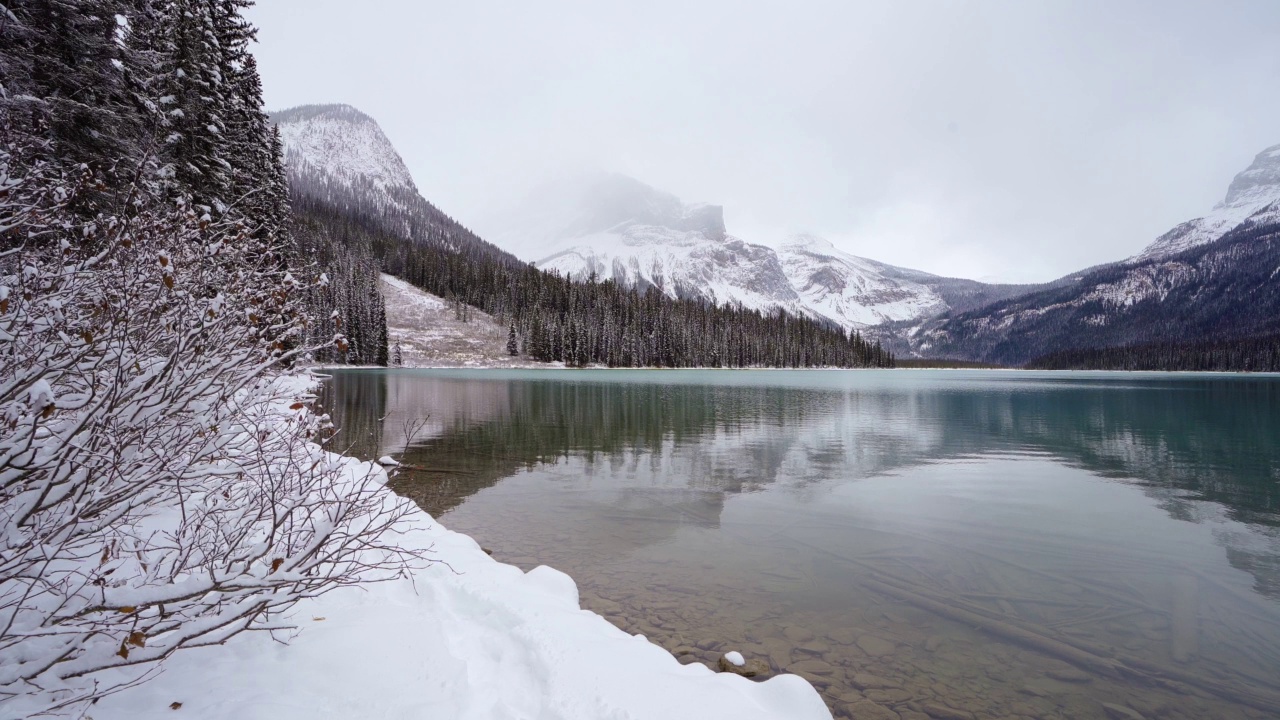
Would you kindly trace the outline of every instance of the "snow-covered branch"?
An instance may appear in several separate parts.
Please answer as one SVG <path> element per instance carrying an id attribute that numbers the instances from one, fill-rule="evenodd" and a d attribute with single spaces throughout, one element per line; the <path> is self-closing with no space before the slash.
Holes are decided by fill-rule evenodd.
<path id="1" fill-rule="evenodd" d="M 283 369 L 312 349 L 304 345 L 308 320 L 301 308 L 303 282 L 286 271 L 279 249 L 238 222 L 186 201 L 146 200 L 125 215 L 84 217 L 67 211 L 79 181 L 36 166 L 20 174 L 11 169 L 12 148 L 0 149 L 0 516 L 0 702 L 7 716 L 55 712 L 112 690 L 93 675 L 112 667 L 149 665 L 184 647 L 218 643 L 243 630 L 283 628 L 290 605 L 340 586 L 395 577 L 418 561 L 383 539 L 407 509 L 372 477 L 317 445 L 328 419 L 311 413 Z"/>

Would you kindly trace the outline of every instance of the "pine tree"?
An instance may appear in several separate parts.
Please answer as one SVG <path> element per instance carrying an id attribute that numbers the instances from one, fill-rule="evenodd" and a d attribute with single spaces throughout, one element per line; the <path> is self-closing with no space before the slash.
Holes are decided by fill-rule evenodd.
<path id="1" fill-rule="evenodd" d="M 514 322 L 512 322 L 509 327 L 508 337 L 506 347 L 507 351 L 510 356 L 519 356 L 519 350 L 515 326 Z"/>
<path id="2" fill-rule="evenodd" d="M 148 57 L 125 39 L 116 17 L 130 17 L 129 3 L 112 0 L 33 0 L 0 7 L 0 110 L 8 139 L 20 137 L 51 145 L 41 158 L 69 169 L 85 165 L 97 182 L 88 183 L 75 199 L 82 217 L 104 209 L 119 209 L 116 196 L 128 188 L 147 158 L 145 148 L 149 145 L 152 99 L 147 96 Z"/>

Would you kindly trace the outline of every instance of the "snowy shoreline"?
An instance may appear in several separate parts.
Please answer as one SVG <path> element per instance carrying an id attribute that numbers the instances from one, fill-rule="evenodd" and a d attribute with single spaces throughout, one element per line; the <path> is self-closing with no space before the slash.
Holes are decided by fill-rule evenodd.
<path id="1" fill-rule="evenodd" d="M 162 717 L 309 719 L 318 718 L 608 718 L 622 720 L 722 717 L 743 719 L 832 717 L 814 687 L 797 675 L 780 675 L 760 683 L 698 664 L 682 665 L 670 653 L 641 636 L 631 636 L 593 612 L 580 609 L 577 586 L 568 575 L 543 565 L 527 572 L 492 559 L 471 537 L 448 530 L 423 511 L 415 511 L 397 526 L 397 545 L 426 552 L 434 563 L 408 578 L 337 590 L 299 603 L 289 618 L 301 630 L 285 644 L 263 632 L 240 634 L 221 647 L 191 649 L 173 655 L 153 681 L 101 700 L 90 712 L 96 719 Z M 349 457 L 341 460 L 351 477 L 372 472 L 385 481 L 384 469 Z M 308 394 L 318 380 L 296 386 L 299 398 Z"/>

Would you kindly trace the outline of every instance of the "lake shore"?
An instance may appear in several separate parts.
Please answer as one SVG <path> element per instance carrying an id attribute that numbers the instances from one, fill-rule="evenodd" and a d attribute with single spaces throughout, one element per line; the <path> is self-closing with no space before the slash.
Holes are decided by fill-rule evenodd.
<path id="1" fill-rule="evenodd" d="M 150 682 L 102 700 L 93 709 L 94 717 L 174 718 L 176 706 L 185 717 L 297 720 L 331 717 L 434 717 L 492 719 L 519 717 L 602 718 L 732 717 L 742 719 L 831 718 L 814 687 L 798 676 L 782 676 L 760 683 L 697 665 L 681 665 L 670 653 L 643 637 L 628 635 L 595 613 L 581 609 L 575 580 L 547 566 L 525 571 L 493 560 L 471 537 L 450 531 L 420 510 L 396 527 L 398 545 L 425 553 L 432 563 L 411 577 L 336 591 L 300 603 L 285 620 L 298 629 L 240 635 L 221 646 L 178 652 Z M 386 481 L 384 469 L 349 457 L 341 461 L 350 475 L 372 473 Z"/>

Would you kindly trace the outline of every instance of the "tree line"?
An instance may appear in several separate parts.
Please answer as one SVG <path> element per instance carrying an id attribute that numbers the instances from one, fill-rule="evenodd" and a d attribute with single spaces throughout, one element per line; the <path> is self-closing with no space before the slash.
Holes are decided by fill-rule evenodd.
<path id="1" fill-rule="evenodd" d="M 1200 371 L 1280 372 L 1280 334 L 1232 339 L 1191 342 L 1144 343 L 1100 348 L 1071 349 L 1048 354 L 1032 360 L 1025 366 L 1029 369 L 1062 370 Z"/>
<path id="2" fill-rule="evenodd" d="M 292 205 L 298 217 L 355 247 L 365 248 L 380 261 L 383 270 L 447 300 L 464 302 L 493 316 L 509 328 L 508 350 L 542 361 L 578 367 L 596 363 L 613 367 L 891 367 L 894 356 L 879 345 L 819 319 L 712 304 L 698 299 L 672 299 L 655 288 L 626 287 L 610 279 L 578 281 L 522 263 L 470 234 L 447 218 L 433 225 L 419 221 L 423 231 L 416 241 L 387 229 L 404 225 L 379 214 L 378 208 L 348 202 L 339 209 L 331 197 L 310 196 L 296 185 Z"/>

